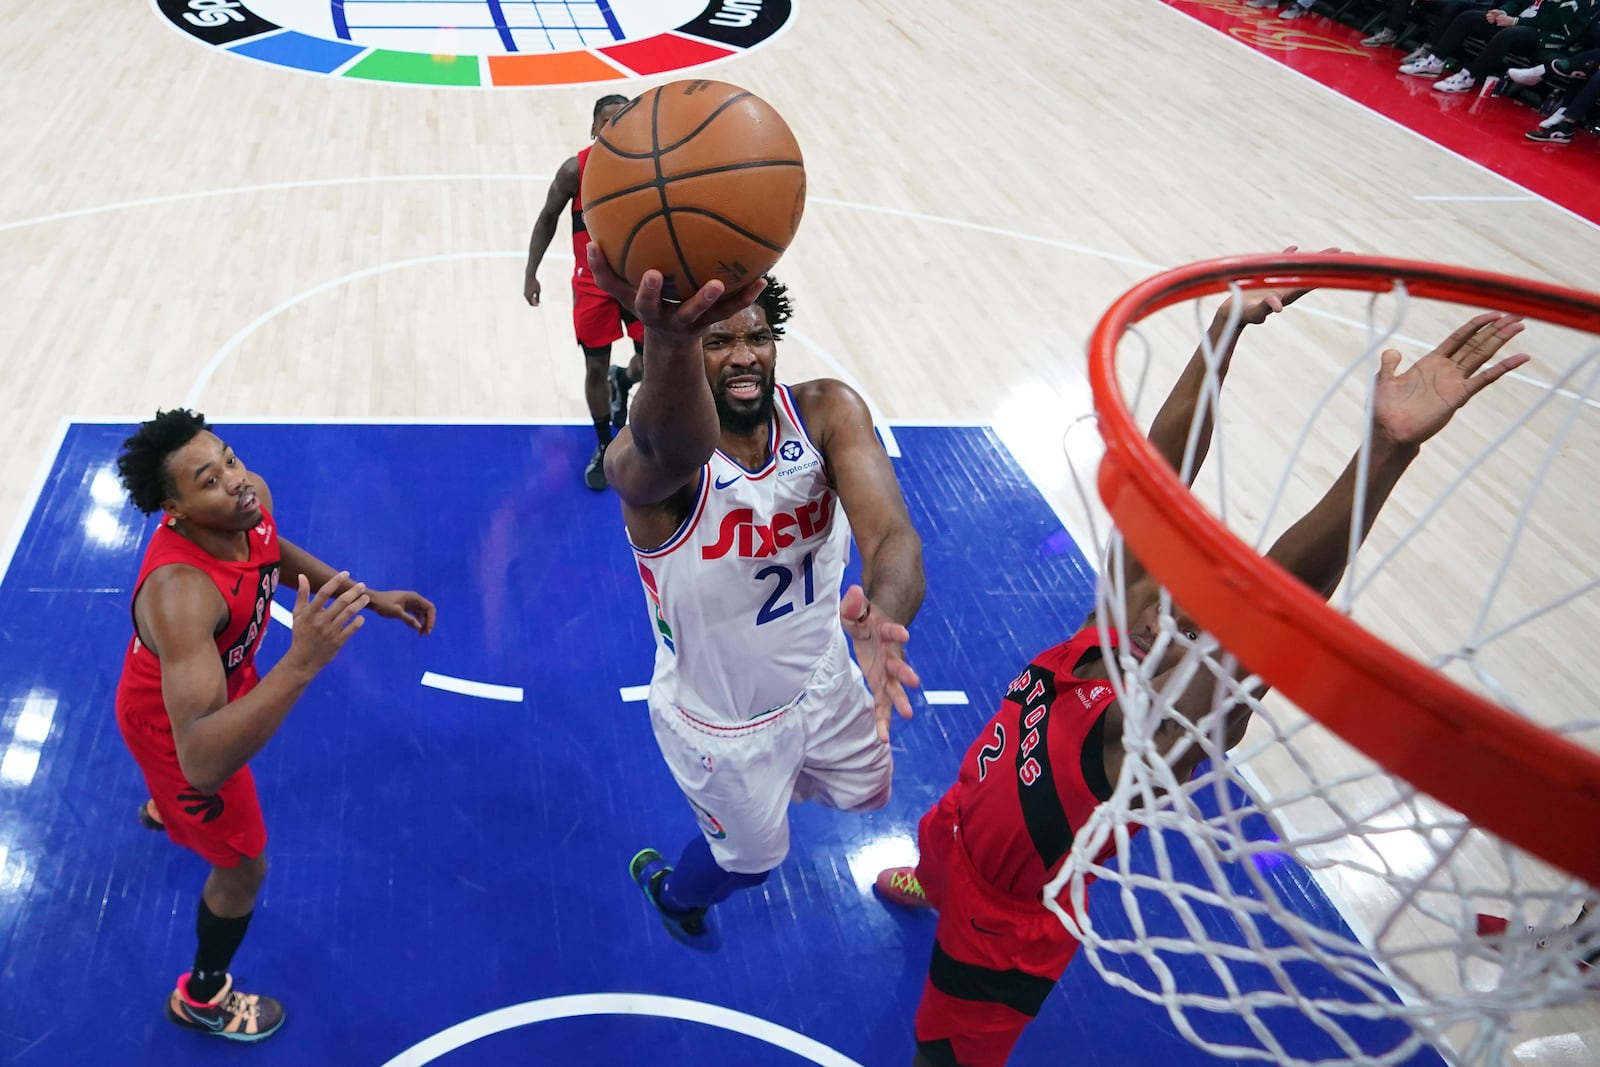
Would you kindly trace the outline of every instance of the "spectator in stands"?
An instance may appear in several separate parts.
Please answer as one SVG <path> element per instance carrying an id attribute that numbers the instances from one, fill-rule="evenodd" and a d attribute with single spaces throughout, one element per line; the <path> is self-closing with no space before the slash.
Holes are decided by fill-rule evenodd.
<path id="1" fill-rule="evenodd" d="M 1280 20 L 1293 20 L 1309 14 L 1316 0 L 1290 0 L 1288 6 L 1277 15 Z M 1266 11 L 1276 9 L 1280 6 L 1281 0 L 1246 0 L 1245 7 Z"/>
<path id="2" fill-rule="evenodd" d="M 1506 57 L 1513 51 L 1534 52 L 1560 52 L 1572 44 L 1594 19 L 1596 0 L 1516 0 L 1486 11 L 1464 10 L 1451 19 L 1428 55 L 1402 64 L 1401 73 L 1426 77 L 1443 77 L 1432 87 L 1437 91 L 1449 93 L 1467 92 L 1489 74 L 1504 69 Z M 1487 41 L 1477 57 L 1463 66 L 1460 58 L 1466 40 L 1486 37 Z"/>
<path id="3" fill-rule="evenodd" d="M 1389 0 L 1381 27 L 1376 33 L 1361 40 L 1361 46 L 1373 48 L 1391 45 L 1398 40 L 1399 32 L 1414 9 L 1424 9 L 1430 21 L 1427 37 L 1430 44 L 1422 47 L 1431 51 L 1431 43 L 1454 16 L 1464 10 L 1488 8 L 1494 0 Z M 1421 49 L 1406 57 L 1406 61 L 1420 58 L 1428 52 Z"/>
<path id="4" fill-rule="evenodd" d="M 1508 77 L 1522 85 L 1536 84 L 1547 72 L 1546 68 L 1553 68 L 1554 72 L 1580 82 L 1582 86 L 1570 102 L 1559 108 L 1524 136 L 1531 141 L 1556 144 L 1569 144 L 1576 130 L 1589 123 L 1596 103 L 1600 98 L 1600 77 L 1595 76 L 1600 69 L 1600 49 L 1593 49 L 1567 59 L 1553 59 L 1547 64 L 1508 71 Z"/>

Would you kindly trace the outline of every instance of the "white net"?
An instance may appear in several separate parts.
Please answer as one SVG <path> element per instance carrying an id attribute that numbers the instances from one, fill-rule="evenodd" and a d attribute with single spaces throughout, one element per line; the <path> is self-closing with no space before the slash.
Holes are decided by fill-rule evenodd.
<path id="1" fill-rule="evenodd" d="M 1580 962 L 1600 955 L 1600 894 L 1387 773 L 1274 691 L 1261 698 L 1255 676 L 1236 680 L 1235 660 L 1173 603 L 1158 559 L 1140 560 L 1160 586 L 1158 623 L 1131 617 L 1126 546 L 1101 512 L 1093 546 L 1102 564 L 1095 605 L 1104 641 L 1152 643 L 1142 659 L 1124 651 L 1111 671 L 1122 712 L 1124 759 L 1112 798 L 1094 813 L 1045 897 L 1109 983 L 1164 1006 L 1185 1038 L 1230 1062 L 1391 1064 L 1452 1063 L 1600 1063 L 1600 969 Z M 1361 544 L 1362 504 L 1343 523 L 1344 577 L 1329 603 L 1389 644 L 1527 719 L 1599 749 L 1600 526 L 1594 520 L 1600 476 L 1600 345 L 1593 336 L 1532 322 L 1501 354 L 1525 350 L 1535 361 L 1474 397 L 1411 463 Z M 1129 329 L 1118 350 L 1118 372 L 1133 415 L 1146 427 L 1192 351 L 1204 371 L 1178 470 L 1189 481 L 1212 415 L 1216 426 L 1194 492 L 1211 512 L 1263 556 L 1285 529 L 1315 504 L 1354 454 L 1360 502 L 1370 484 L 1375 377 L 1384 348 L 1402 349 L 1406 367 L 1468 318 L 1474 309 L 1408 298 L 1403 283 L 1387 293 L 1317 291 L 1255 326 L 1240 318 L 1256 297 L 1235 287 L 1155 315 Z M 1210 678 L 1208 714 L 1180 713 L 1176 700 L 1196 678 Z M 1251 709 L 1244 735 L 1229 737 L 1229 708 Z M 1172 768 L 1193 753 L 1209 757 L 1186 782 Z M 1097 513 L 1083 471 L 1077 472 L 1091 520 Z M 1600 849 L 1600 827 L 1592 827 L 1583 848 Z"/>

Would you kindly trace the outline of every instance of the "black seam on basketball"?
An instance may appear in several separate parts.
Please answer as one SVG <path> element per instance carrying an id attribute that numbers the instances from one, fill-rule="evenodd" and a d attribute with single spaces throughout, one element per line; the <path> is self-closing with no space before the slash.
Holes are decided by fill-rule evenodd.
<path id="1" fill-rule="evenodd" d="M 709 126 L 716 118 L 735 103 L 742 99 L 753 96 L 750 92 L 741 92 L 724 101 L 695 128 L 678 141 L 662 148 L 657 142 L 655 150 L 657 155 L 662 155 L 681 147 L 690 141 Z M 658 93 L 657 100 L 661 98 Z"/>
<path id="2" fill-rule="evenodd" d="M 803 161 L 795 160 L 763 160 L 740 163 L 728 164 L 690 172 L 643 183 L 608 194 L 585 204 L 585 209 L 596 207 L 620 197 L 673 183 L 678 181 L 731 171 L 772 167 L 804 167 Z"/>
<path id="3" fill-rule="evenodd" d="M 652 114 L 651 135 L 652 151 L 651 156 L 656 175 L 655 184 L 661 204 L 661 213 L 667 228 L 667 233 L 680 267 L 692 286 L 692 277 L 685 262 L 682 248 L 672 224 L 666 190 L 666 184 L 660 160 L 659 131 L 659 110 L 662 94 L 658 91 L 652 101 Z M 663 296 L 669 298 L 667 290 L 672 287 L 669 279 L 663 278 Z"/>
<path id="4" fill-rule="evenodd" d="M 648 151 L 633 152 L 620 149 L 607 140 L 603 134 L 597 136 L 596 141 L 616 156 L 627 159 L 645 159 L 660 154 L 664 154 L 682 146 L 699 134 L 717 117 L 731 105 L 744 97 L 754 95 L 746 92 L 730 98 L 704 119 L 701 124 L 678 141 L 663 148 L 659 146 L 655 114 L 659 109 L 660 93 L 654 97 L 652 123 L 652 149 Z"/>
<path id="5" fill-rule="evenodd" d="M 701 208 L 687 207 L 669 207 L 667 211 L 669 228 L 672 214 L 693 214 L 709 217 L 744 237 L 780 255 L 786 250 L 786 246 L 776 245 L 734 223 L 723 216 Z"/>
<path id="6" fill-rule="evenodd" d="M 633 153 L 624 151 L 616 147 L 601 134 L 596 136 L 595 141 L 612 154 L 624 158 L 639 159 L 648 158 L 654 152 L 640 153 Z"/>
<path id="7" fill-rule="evenodd" d="M 651 221 L 666 214 L 665 208 L 664 210 L 647 215 L 640 219 L 624 239 L 619 258 L 621 269 L 625 271 L 631 246 L 640 230 Z"/>

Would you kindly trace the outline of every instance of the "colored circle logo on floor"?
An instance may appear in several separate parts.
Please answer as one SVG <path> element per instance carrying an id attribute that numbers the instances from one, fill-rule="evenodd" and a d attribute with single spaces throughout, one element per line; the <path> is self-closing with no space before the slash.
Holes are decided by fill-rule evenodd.
<path id="1" fill-rule="evenodd" d="M 258 61 L 328 76 L 435 86 L 484 87 L 566 86 L 669 74 L 735 56 L 771 40 L 790 21 L 793 0 L 152 0 L 153 6 L 175 26 L 207 45 Z"/>

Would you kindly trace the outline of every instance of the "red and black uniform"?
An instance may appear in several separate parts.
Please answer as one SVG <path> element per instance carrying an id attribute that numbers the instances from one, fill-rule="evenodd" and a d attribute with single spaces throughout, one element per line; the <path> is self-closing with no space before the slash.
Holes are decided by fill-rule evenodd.
<path id="1" fill-rule="evenodd" d="M 573 296 L 575 334 L 579 345 L 588 348 L 606 347 L 626 335 L 636 343 L 643 343 L 644 329 L 637 319 L 614 298 L 599 288 L 591 278 L 587 268 L 587 250 L 590 240 L 583 214 L 581 191 L 581 178 L 592 145 L 579 151 L 577 155 L 579 170 L 579 191 L 575 192 L 571 204 L 571 220 L 574 255 Z"/>
<path id="2" fill-rule="evenodd" d="M 265 848 L 266 834 L 252 774 L 247 766 L 232 775 L 215 794 L 203 794 L 187 781 L 179 764 L 172 724 L 163 700 L 160 659 L 139 639 L 137 621 L 126 652 L 116 697 L 116 715 L 123 737 L 143 773 L 156 808 L 172 841 L 195 851 L 215 865 L 232 868 L 243 857 L 259 857 Z M 227 617 L 214 637 L 226 676 L 228 702 L 241 698 L 260 681 L 254 660 L 270 621 L 269 612 L 279 573 L 280 548 L 272 518 L 263 508 L 261 522 L 247 532 L 248 558 L 243 561 L 219 560 L 163 522 L 156 531 L 146 551 L 133 595 L 135 600 L 146 579 L 159 567 L 178 564 L 191 566 L 207 574 L 227 604 Z"/>
<path id="3" fill-rule="evenodd" d="M 919 1049 L 934 1067 L 1000 1067 L 1070 961 L 1078 944 L 1041 901 L 1042 892 L 1094 808 L 1110 795 L 1102 749 L 1105 713 L 1115 694 L 1108 680 L 1075 678 L 1074 671 L 1102 655 L 1097 629 L 1087 626 L 1070 640 L 1039 655 L 1010 685 L 1000 709 L 965 755 L 957 784 L 920 820 L 918 878 L 931 903 L 940 911 L 929 974 L 914 1023 Z"/>

